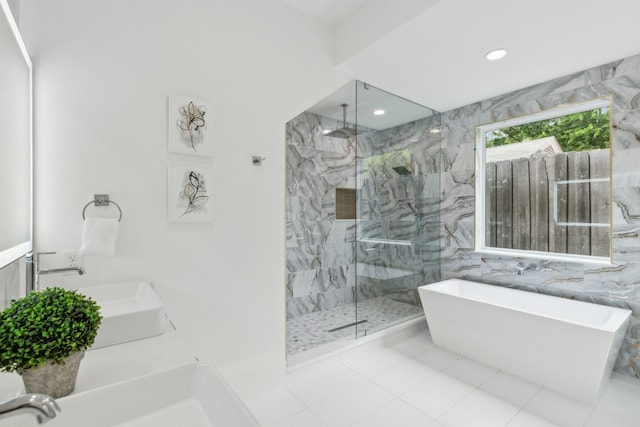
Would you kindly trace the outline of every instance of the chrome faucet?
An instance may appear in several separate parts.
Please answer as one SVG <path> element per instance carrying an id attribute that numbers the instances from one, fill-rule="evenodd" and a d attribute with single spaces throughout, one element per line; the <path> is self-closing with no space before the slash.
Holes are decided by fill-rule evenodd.
<path id="1" fill-rule="evenodd" d="M 530 270 L 534 270 L 538 267 L 535 263 L 531 263 L 528 265 L 526 267 L 524 262 L 519 262 L 516 267 L 517 275 L 524 275 L 524 272 Z"/>
<path id="2" fill-rule="evenodd" d="M 31 290 L 35 291 L 39 290 L 39 279 L 40 275 L 68 272 L 76 271 L 80 276 L 86 273 L 85 269 L 81 267 L 66 267 L 62 268 L 40 269 L 39 264 L 41 255 L 47 255 L 54 254 L 57 252 L 42 252 L 38 253 L 31 253 L 27 255 L 27 264 L 31 264 L 31 268 L 26 270 L 31 272 L 30 278 Z"/>
<path id="3" fill-rule="evenodd" d="M 23 413 L 27 413 L 32 414 L 37 418 L 38 424 L 42 424 L 55 418 L 61 411 L 54 399 L 47 395 L 34 393 L 21 395 L 0 403 L 0 419 L 6 418 Z"/>

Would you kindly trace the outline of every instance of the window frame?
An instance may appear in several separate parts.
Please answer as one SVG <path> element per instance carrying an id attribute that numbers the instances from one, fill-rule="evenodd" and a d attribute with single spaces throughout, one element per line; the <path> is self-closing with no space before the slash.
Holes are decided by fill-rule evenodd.
<path id="1" fill-rule="evenodd" d="M 492 247 L 486 246 L 486 161 L 486 136 L 488 132 L 510 127 L 564 116 L 605 107 L 609 109 L 610 142 L 609 147 L 609 160 L 611 165 L 612 154 L 611 149 L 612 134 L 611 130 L 612 102 L 611 95 L 577 103 L 561 105 L 554 108 L 523 116 L 477 126 L 475 133 L 475 239 L 474 248 L 475 252 L 492 255 L 575 262 L 602 264 L 612 264 L 612 240 L 613 232 L 611 211 L 609 216 L 609 257 L 587 255 L 569 254 L 528 250 Z M 610 167 L 609 186 L 609 198 L 612 212 L 612 169 Z"/>

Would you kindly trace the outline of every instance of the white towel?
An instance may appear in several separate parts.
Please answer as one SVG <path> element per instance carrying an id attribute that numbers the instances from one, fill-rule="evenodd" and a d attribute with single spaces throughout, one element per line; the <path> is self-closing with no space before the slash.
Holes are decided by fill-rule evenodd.
<path id="1" fill-rule="evenodd" d="M 118 228 L 119 220 L 116 218 L 86 218 L 84 222 L 84 226 L 81 245 L 79 251 L 79 255 L 95 255 L 110 256 L 114 255 L 116 242 L 118 233 Z"/>

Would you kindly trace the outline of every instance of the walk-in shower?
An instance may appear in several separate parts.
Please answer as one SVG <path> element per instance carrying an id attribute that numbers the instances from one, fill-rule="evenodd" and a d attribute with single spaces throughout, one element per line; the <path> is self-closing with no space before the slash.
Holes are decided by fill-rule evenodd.
<path id="1" fill-rule="evenodd" d="M 349 83 L 296 117 L 286 124 L 287 165 L 287 354 L 291 356 L 330 342 L 364 336 L 423 314 L 417 287 L 440 280 L 440 133 L 440 115 L 434 111 L 359 81 Z"/>

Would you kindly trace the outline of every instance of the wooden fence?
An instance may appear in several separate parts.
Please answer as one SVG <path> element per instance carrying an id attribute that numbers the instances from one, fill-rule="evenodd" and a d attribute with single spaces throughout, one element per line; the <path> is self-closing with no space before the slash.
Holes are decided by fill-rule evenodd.
<path id="1" fill-rule="evenodd" d="M 610 169 L 609 150 L 596 150 L 587 152 L 572 152 L 499 161 L 486 164 L 487 212 L 488 223 L 486 241 L 490 247 L 519 249 L 609 257 L 610 250 L 610 181 Z"/>

